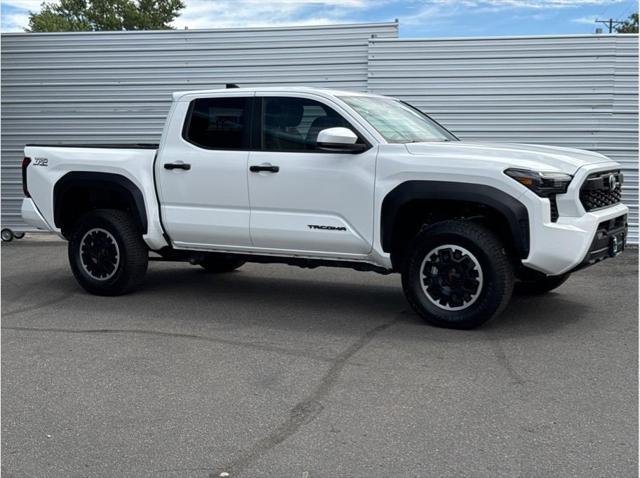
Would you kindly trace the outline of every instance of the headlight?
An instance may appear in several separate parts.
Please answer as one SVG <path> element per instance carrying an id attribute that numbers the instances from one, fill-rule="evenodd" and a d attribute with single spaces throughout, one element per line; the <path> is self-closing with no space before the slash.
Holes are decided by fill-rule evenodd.
<path id="1" fill-rule="evenodd" d="M 512 168 L 504 171 L 506 175 L 514 179 L 531 190 L 538 195 L 542 197 L 548 197 L 555 194 L 561 194 L 566 193 L 568 187 L 572 179 L 571 175 L 563 173 L 549 172 L 540 172 L 522 169 Z"/>

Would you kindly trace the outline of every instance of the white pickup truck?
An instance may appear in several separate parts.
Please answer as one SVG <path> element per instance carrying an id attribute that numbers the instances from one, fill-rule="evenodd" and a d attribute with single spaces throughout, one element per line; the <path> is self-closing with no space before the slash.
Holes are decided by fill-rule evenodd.
<path id="1" fill-rule="evenodd" d="M 399 271 L 408 302 L 426 321 L 442 327 L 467 328 L 477 326 L 501 312 L 510 299 L 514 285 L 526 292 L 543 293 L 559 286 L 576 270 L 622 252 L 626 241 L 628 209 L 620 202 L 622 178 L 619 164 L 598 153 L 574 149 L 534 145 L 469 143 L 462 141 L 417 109 L 397 99 L 369 94 L 298 87 L 279 88 L 234 88 L 174 93 L 160 145 L 26 145 L 23 164 L 24 200 L 21 213 L 28 224 L 55 232 L 67 240 L 70 266 L 80 285 L 93 294 L 116 295 L 129 292 L 142 283 L 151 250 L 164 259 L 189 261 L 213 272 L 230 272 L 246 262 L 276 262 L 305 267 L 336 266 L 387 273 Z"/>

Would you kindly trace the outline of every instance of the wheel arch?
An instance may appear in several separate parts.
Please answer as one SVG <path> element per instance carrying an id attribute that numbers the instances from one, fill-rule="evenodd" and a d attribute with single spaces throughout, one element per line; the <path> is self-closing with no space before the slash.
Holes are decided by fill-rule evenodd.
<path id="1" fill-rule="evenodd" d="M 507 226 L 508 235 L 516 255 L 520 258 L 526 258 L 529 252 L 530 244 L 530 233 L 528 212 L 526 206 L 512 196 L 496 188 L 490 186 L 477 184 L 439 181 L 428 181 L 420 180 L 405 182 L 397 186 L 387 194 L 382 203 L 381 210 L 381 244 L 384 252 L 393 252 L 394 244 L 404 212 L 414 206 L 420 207 L 427 203 L 427 207 L 473 205 L 481 207 L 502 220 Z"/>
<path id="2" fill-rule="evenodd" d="M 61 229 L 65 237 L 69 227 L 83 214 L 94 209 L 110 208 L 127 211 L 131 215 L 143 234 L 147 234 L 148 220 L 143 193 L 131 180 L 122 175 L 113 173 L 76 171 L 67 173 L 56 182 L 53 191 L 53 217 L 55 226 Z"/>

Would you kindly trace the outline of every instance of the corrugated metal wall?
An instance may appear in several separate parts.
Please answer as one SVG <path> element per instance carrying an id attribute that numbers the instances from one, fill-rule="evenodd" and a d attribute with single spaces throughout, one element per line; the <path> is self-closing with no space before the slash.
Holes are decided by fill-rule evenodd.
<path id="1" fill-rule="evenodd" d="M 621 162 L 625 173 L 624 200 L 632 209 L 630 220 L 632 241 L 638 242 L 638 35 L 589 35 L 585 36 L 473 38 L 414 40 L 372 40 L 369 52 L 369 91 L 399 97 L 419 107 L 456 133 L 462 139 L 472 140 L 540 143 L 594 150 Z"/>
<path id="2" fill-rule="evenodd" d="M 247 86 L 290 84 L 339 88 L 366 91 L 368 42 L 371 37 L 397 37 L 398 23 L 393 23 L 279 28 L 268 28 L 147 32 L 58 33 L 48 34 L 2 34 L 2 87 L 2 227 L 22 228 L 19 210 L 22 198 L 20 167 L 25 142 L 158 142 L 173 90 L 218 88 L 229 82 Z"/>
<path id="3" fill-rule="evenodd" d="M 2 226 L 20 229 L 19 207 L 22 196 L 19 167 L 25 142 L 158 142 L 172 91 L 217 87 L 231 81 L 247 86 L 290 84 L 331 87 L 380 93 L 403 98 L 435 117 L 464 139 L 543 143 L 597 150 L 623 163 L 626 177 L 625 200 L 632 208 L 633 240 L 637 242 L 638 198 L 638 35 L 609 35 L 397 40 L 397 23 L 308 27 L 150 32 L 113 32 L 60 34 L 2 34 Z"/>

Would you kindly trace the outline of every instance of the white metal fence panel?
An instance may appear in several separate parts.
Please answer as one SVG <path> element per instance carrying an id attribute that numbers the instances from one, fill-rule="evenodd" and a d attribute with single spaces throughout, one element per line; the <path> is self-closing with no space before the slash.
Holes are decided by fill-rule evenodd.
<path id="1" fill-rule="evenodd" d="M 370 91 L 400 97 L 425 110 L 464 139 L 543 143 L 597 150 L 621 162 L 625 172 L 624 201 L 631 206 L 632 240 L 637 241 L 638 208 L 638 35 L 472 38 L 420 40 L 397 40 L 397 23 L 286 28 L 272 28 L 147 32 L 60 33 L 50 34 L 3 34 L 2 42 L 2 226 L 23 229 L 18 213 L 21 199 L 20 163 L 25 142 L 158 142 L 172 90 L 219 87 L 228 82 L 245 85 L 298 84 Z"/>
<path id="2" fill-rule="evenodd" d="M 624 165 L 625 181 L 623 199 L 630 207 L 631 241 L 638 242 L 638 35 L 589 35 L 585 36 L 511 37 L 411 40 L 396 40 L 372 39 L 369 52 L 369 91 L 401 98 L 424 110 L 464 140 L 540 143 L 594 150 L 608 156 Z"/>
<path id="3" fill-rule="evenodd" d="M 22 197 L 20 165 L 24 143 L 155 142 L 159 140 L 171 93 L 178 90 L 223 87 L 225 83 L 237 83 L 243 86 L 278 85 L 303 85 L 366 91 L 368 42 L 371 37 L 397 38 L 397 23 L 393 23 L 301 27 L 133 32 L 2 34 L 2 227 L 26 229 L 20 220 L 20 206 Z"/>

